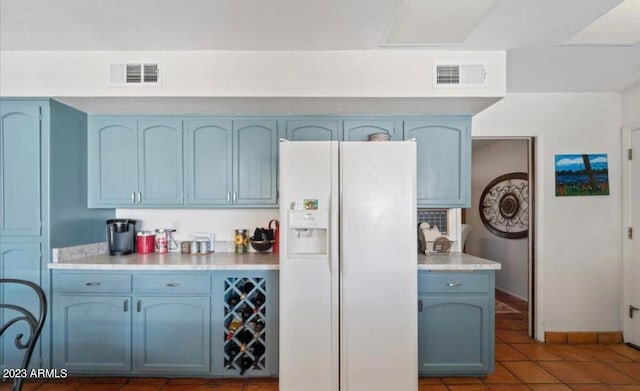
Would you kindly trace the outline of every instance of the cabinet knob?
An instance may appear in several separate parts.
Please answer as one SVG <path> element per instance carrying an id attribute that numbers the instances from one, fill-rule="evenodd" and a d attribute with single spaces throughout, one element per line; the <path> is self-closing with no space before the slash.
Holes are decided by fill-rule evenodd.
<path id="1" fill-rule="evenodd" d="M 448 282 L 447 285 L 449 287 L 457 287 L 462 285 L 461 283 L 457 282 Z"/>
<path id="2" fill-rule="evenodd" d="M 171 283 L 167 283 L 166 286 L 169 287 L 178 287 L 182 284 L 175 282 Z"/>
<path id="3" fill-rule="evenodd" d="M 99 282 L 88 282 L 84 285 L 89 286 L 98 286 L 102 284 Z"/>

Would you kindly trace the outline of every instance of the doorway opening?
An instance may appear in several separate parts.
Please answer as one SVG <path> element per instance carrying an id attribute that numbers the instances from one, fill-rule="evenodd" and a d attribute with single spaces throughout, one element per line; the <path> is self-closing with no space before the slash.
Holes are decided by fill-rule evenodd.
<path id="1" fill-rule="evenodd" d="M 534 251 L 535 245 L 535 201 L 534 197 L 535 171 L 535 138 L 529 137 L 517 138 L 472 138 L 472 156 L 471 207 L 462 210 L 462 223 L 471 228 L 466 239 L 464 251 L 472 255 L 496 261 L 502 264 L 501 270 L 496 271 L 496 297 L 507 295 L 526 301 L 528 309 L 528 336 L 535 337 L 535 255 Z"/>

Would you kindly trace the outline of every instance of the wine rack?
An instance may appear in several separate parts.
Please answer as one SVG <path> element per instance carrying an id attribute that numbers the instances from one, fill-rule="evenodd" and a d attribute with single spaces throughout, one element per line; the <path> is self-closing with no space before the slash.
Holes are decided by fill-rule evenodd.
<path id="1" fill-rule="evenodd" d="M 224 283 L 224 367 L 226 371 L 233 371 L 243 375 L 252 370 L 264 370 L 266 366 L 266 340 L 267 336 L 266 319 L 266 305 L 267 291 L 265 278 L 241 277 L 226 277 Z"/>

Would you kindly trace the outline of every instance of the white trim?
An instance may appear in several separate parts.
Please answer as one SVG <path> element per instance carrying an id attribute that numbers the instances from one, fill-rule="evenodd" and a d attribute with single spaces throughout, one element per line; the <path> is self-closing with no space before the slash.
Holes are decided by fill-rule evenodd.
<path id="1" fill-rule="evenodd" d="M 632 287 L 633 281 L 631 251 L 631 245 L 627 235 L 627 230 L 631 225 L 631 220 L 630 167 L 631 162 L 628 158 L 627 151 L 631 146 L 631 131 L 640 131 L 640 123 L 622 127 L 621 130 L 622 186 L 622 218 L 621 216 L 622 228 L 621 242 L 622 250 L 622 266 L 620 269 L 620 277 L 622 284 L 620 303 L 621 324 L 625 342 L 631 342 L 630 336 L 633 334 L 632 322 L 628 315 L 628 304 L 632 299 Z M 636 159 L 640 158 L 636 150 Z"/>
<path id="2" fill-rule="evenodd" d="M 532 131 L 529 135 L 517 136 L 502 136 L 498 135 L 484 136 L 472 136 L 472 140 L 527 140 L 530 149 L 533 141 L 535 144 L 534 156 L 529 157 L 535 163 L 534 192 L 534 220 L 530 219 L 530 227 L 535 220 L 535 240 L 533 244 L 534 254 L 529 254 L 529 279 L 533 278 L 532 261 L 535 254 L 535 278 L 533 282 L 535 286 L 535 298 L 530 290 L 529 310 L 529 320 L 534 313 L 534 327 L 535 333 L 532 337 L 538 341 L 544 342 L 544 314 L 543 310 L 544 288 L 543 259 L 538 255 L 543 253 L 542 218 L 544 186 L 543 185 L 542 177 L 539 173 L 543 172 L 543 165 L 544 137 L 542 134 L 534 135 Z M 534 297 L 534 301 L 535 308 L 531 308 L 531 297 Z M 532 231 L 530 228 L 528 240 L 532 240 Z M 530 289 L 532 285 L 530 282 Z"/>

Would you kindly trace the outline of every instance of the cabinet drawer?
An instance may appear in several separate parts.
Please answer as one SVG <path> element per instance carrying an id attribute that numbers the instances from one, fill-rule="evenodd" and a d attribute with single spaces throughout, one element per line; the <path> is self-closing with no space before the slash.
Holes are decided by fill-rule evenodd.
<path id="1" fill-rule="evenodd" d="M 487 293 L 490 289 L 490 277 L 488 274 L 479 272 L 425 272 L 418 275 L 418 291 L 429 293 L 469 293 L 473 292 L 478 293 Z"/>
<path id="2" fill-rule="evenodd" d="M 113 274 L 91 273 L 61 273 L 59 274 L 54 274 L 53 280 L 54 282 L 54 289 L 59 292 L 74 293 L 131 293 L 131 274 Z"/>
<path id="3" fill-rule="evenodd" d="M 210 292 L 210 278 L 209 274 L 197 275 L 171 274 L 164 275 L 152 274 L 143 274 L 138 277 L 138 293 L 169 293 L 174 294 L 201 293 L 205 294 Z"/>

